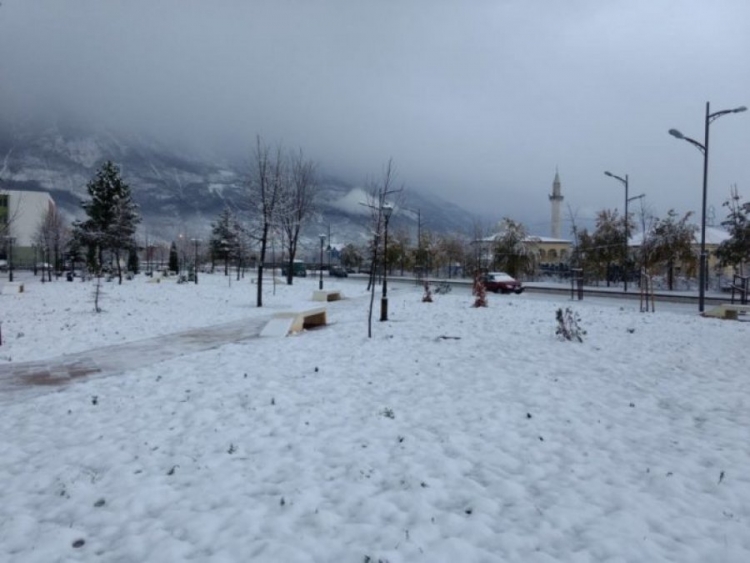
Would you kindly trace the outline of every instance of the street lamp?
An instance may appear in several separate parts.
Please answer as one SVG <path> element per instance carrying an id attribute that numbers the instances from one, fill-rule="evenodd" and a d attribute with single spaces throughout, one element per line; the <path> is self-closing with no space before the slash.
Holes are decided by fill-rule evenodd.
<path id="1" fill-rule="evenodd" d="M 628 206 L 629 202 L 645 197 L 645 194 L 641 194 L 633 197 L 628 197 L 629 183 L 628 175 L 626 174 L 624 178 L 613 174 L 608 171 L 604 171 L 605 175 L 619 181 L 624 185 L 625 191 L 625 198 L 624 215 L 625 221 L 624 230 L 625 238 L 622 270 L 624 282 L 624 292 L 627 292 L 627 286 L 628 274 L 627 269 L 628 257 L 629 229 Z"/>
<path id="2" fill-rule="evenodd" d="M 383 286 L 381 302 L 381 321 L 387 321 L 388 319 L 387 279 L 388 257 L 387 251 L 388 237 L 388 226 L 389 220 L 393 211 L 393 206 L 389 204 L 384 204 L 382 207 L 382 211 L 384 219 L 384 243 L 383 266 Z"/>
<path id="3" fill-rule="evenodd" d="M 319 279 L 319 290 L 323 290 L 323 251 L 326 235 L 324 234 L 319 234 L 320 242 L 320 256 Z"/>
<path id="4" fill-rule="evenodd" d="M 701 226 L 699 288 L 699 312 L 704 312 L 705 296 L 705 288 L 707 280 L 707 256 L 705 244 L 706 232 L 707 183 L 708 171 L 709 147 L 709 126 L 711 122 L 720 117 L 727 114 L 744 112 L 747 108 L 743 106 L 732 109 L 710 113 L 710 103 L 706 101 L 706 107 L 704 127 L 704 142 L 702 143 L 683 135 L 679 130 L 673 129 L 669 129 L 669 134 L 678 139 L 685 140 L 697 148 L 704 156 L 702 195 L 702 205 Z"/>
<path id="5" fill-rule="evenodd" d="M 198 285 L 198 246 L 200 239 L 195 238 L 191 239 L 194 244 L 194 283 Z"/>
<path id="6" fill-rule="evenodd" d="M 9 283 L 14 281 L 13 274 L 13 245 L 15 241 L 15 238 L 11 236 L 4 236 L 7 246 L 8 266 L 8 270 L 9 274 L 8 279 Z"/>

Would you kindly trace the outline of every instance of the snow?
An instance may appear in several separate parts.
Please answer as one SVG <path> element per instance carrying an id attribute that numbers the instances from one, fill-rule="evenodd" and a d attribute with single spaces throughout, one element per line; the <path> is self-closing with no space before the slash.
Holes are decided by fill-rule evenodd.
<path id="1" fill-rule="evenodd" d="M 364 204 L 368 203 L 370 197 L 366 191 L 363 188 L 357 187 L 352 189 L 343 196 L 330 204 L 333 207 L 350 214 L 361 215 L 369 215 L 370 211 Z"/>
<path id="2" fill-rule="evenodd" d="M 367 295 L 362 279 L 325 279 L 326 289 L 340 288 L 347 299 L 326 304 L 330 325 L 286 338 L 256 337 L 192 353 L 173 341 L 161 347 L 166 359 L 153 364 L 138 355 L 147 338 L 224 323 L 261 323 L 278 312 L 310 307 L 319 280 L 296 278 L 292 287 L 264 282 L 264 308 L 254 308 L 256 286 L 251 275 L 239 281 L 218 274 L 200 276 L 199 284 L 149 283 L 145 277 L 105 285 L 101 314 L 92 313 L 91 283 L 40 283 L 28 274 L 23 294 L 0 295 L 3 342 L 0 360 L 0 562 L 87 561 L 122 562 L 206 561 L 335 562 L 601 562 L 742 562 L 750 560 L 750 475 L 748 345 L 750 323 L 700 318 L 691 308 L 637 312 L 637 302 L 570 300 L 529 294 L 488 297 L 490 307 L 474 310 L 468 289 L 458 288 L 425 304 L 420 287 L 389 282 L 389 322 L 373 321 L 373 338 L 367 338 Z M 60 354 L 82 352 L 95 359 L 109 356 L 116 343 L 120 368 L 55 386 L 11 387 L 8 373 L 26 361 L 56 363 Z M 584 343 L 561 341 L 555 337 L 555 310 L 570 306 L 581 318 Z"/>

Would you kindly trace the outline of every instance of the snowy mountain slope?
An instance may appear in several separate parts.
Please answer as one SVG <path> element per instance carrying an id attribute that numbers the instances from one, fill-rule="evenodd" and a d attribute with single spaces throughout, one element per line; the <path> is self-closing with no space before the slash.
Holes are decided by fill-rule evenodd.
<path id="1" fill-rule="evenodd" d="M 73 125 L 57 123 L 51 126 L 39 127 L 0 124 L 0 187 L 7 189 L 48 190 L 69 220 L 81 216 L 80 200 L 86 197 L 86 185 L 103 161 L 111 160 L 120 166 L 124 178 L 131 186 L 144 218 L 144 226 L 153 236 L 171 239 L 179 232 L 202 237 L 210 228 L 210 224 L 225 206 L 240 207 L 247 196 L 247 163 L 234 163 L 212 156 L 191 154 L 147 138 L 86 129 Z M 307 238 L 316 239 L 317 233 L 330 231 L 335 242 L 362 242 L 367 236 L 369 211 L 359 203 L 367 200 L 367 189 L 323 172 L 319 176 L 319 211 L 308 227 Z M 404 227 L 416 234 L 418 219 L 424 228 L 439 232 L 468 232 L 473 219 L 471 214 L 438 198 L 428 197 L 413 189 L 406 189 L 403 200 L 403 207 L 392 221 L 393 228 Z"/>

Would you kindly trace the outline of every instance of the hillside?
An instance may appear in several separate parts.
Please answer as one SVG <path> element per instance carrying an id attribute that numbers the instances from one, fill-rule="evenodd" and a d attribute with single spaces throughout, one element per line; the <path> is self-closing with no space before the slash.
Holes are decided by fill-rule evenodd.
<path id="1" fill-rule="evenodd" d="M 189 153 L 147 138 L 104 131 L 94 131 L 71 125 L 59 123 L 42 127 L 3 124 L 0 128 L 0 188 L 11 189 L 46 190 L 51 193 L 61 211 L 70 219 L 81 216 L 80 200 L 86 197 L 86 185 L 102 161 L 111 160 L 120 166 L 124 178 L 132 187 L 134 198 L 141 208 L 144 228 L 153 236 L 171 240 L 179 233 L 202 237 L 210 228 L 210 224 L 225 206 L 237 207 L 245 199 L 249 163 L 237 163 L 212 155 Z M 360 242 L 366 238 L 368 210 L 360 204 L 366 197 L 366 188 L 336 176 L 330 171 L 319 171 L 319 209 L 305 231 L 305 238 L 311 241 L 317 239 L 317 233 L 331 231 L 333 242 Z M 406 185 L 402 207 L 392 221 L 393 228 L 407 228 L 416 235 L 418 219 L 424 228 L 439 232 L 469 232 L 474 216 L 458 207 Z"/>

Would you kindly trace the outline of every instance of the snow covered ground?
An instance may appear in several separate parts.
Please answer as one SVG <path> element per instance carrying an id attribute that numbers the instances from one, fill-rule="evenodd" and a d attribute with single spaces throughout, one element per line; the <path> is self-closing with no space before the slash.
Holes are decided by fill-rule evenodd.
<path id="1" fill-rule="evenodd" d="M 349 300 L 327 304 L 330 326 L 287 338 L 260 338 L 56 388 L 45 386 L 2 403 L 0 419 L 0 561 L 17 562 L 412 562 L 744 562 L 750 560 L 750 380 L 748 376 L 750 323 L 717 320 L 667 311 L 642 313 L 630 302 L 589 303 L 526 295 L 490 296 L 487 309 L 473 309 L 468 291 L 461 289 L 422 304 L 420 287 L 390 284 L 390 322 L 373 322 L 373 338 L 367 339 L 367 297 L 361 280 L 326 280 L 326 286 L 340 286 Z M 25 294 L 0 295 L 0 367 L 237 319 L 265 316 L 310 302 L 317 279 L 296 279 L 293 287 L 266 285 L 265 308 L 254 308 L 255 284 L 204 274 L 199 284 L 149 283 L 142 276 L 121 286 L 107 284 L 100 315 L 92 312 L 91 284 L 27 280 Z M 568 305 L 580 316 L 584 343 L 561 341 L 555 337 L 555 311 Z"/>

